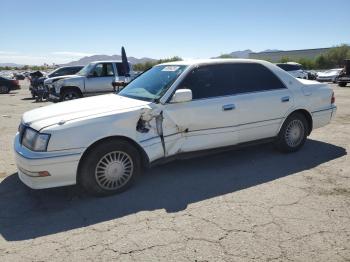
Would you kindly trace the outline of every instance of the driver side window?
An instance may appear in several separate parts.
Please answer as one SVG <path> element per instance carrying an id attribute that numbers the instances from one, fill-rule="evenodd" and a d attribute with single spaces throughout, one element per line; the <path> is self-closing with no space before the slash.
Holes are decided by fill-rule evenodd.
<path id="1" fill-rule="evenodd" d="M 214 66 L 204 66 L 195 69 L 191 72 L 189 74 L 184 80 L 181 85 L 181 88 L 188 89 L 192 90 L 193 99 L 199 99 L 212 97 L 217 95 L 215 91 L 215 80 L 214 82 L 215 77 L 212 70 Z"/>
<path id="2" fill-rule="evenodd" d="M 99 63 L 101 64 L 97 64 L 91 74 L 92 76 L 97 77 L 103 77 L 114 76 L 113 67 L 111 63 Z"/>

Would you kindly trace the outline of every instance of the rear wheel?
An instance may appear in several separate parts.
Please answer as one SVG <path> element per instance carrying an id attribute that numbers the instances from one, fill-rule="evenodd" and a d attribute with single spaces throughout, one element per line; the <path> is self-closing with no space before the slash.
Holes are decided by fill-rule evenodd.
<path id="1" fill-rule="evenodd" d="M 126 141 L 107 141 L 99 144 L 93 148 L 83 160 L 79 176 L 79 182 L 88 193 L 98 196 L 104 196 L 122 192 L 129 188 L 133 183 L 136 177 L 141 171 L 141 164 L 139 152 L 136 148 Z"/>
<path id="2" fill-rule="evenodd" d="M 279 150 L 283 152 L 294 152 L 299 150 L 304 144 L 306 140 L 307 136 L 309 132 L 309 126 L 307 121 L 304 115 L 300 113 L 294 113 L 288 117 L 282 126 L 276 141 L 276 145 Z"/>
<path id="3" fill-rule="evenodd" d="M 6 94 L 10 92 L 10 90 L 8 86 L 0 86 L 0 93 L 2 94 Z"/>

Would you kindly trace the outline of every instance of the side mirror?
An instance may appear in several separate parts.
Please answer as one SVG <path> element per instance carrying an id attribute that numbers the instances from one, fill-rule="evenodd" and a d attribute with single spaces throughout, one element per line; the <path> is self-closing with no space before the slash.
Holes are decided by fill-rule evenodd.
<path id="1" fill-rule="evenodd" d="M 173 103 L 177 103 L 188 102 L 192 100 L 192 91 L 189 89 L 178 89 L 174 94 L 170 102 Z"/>

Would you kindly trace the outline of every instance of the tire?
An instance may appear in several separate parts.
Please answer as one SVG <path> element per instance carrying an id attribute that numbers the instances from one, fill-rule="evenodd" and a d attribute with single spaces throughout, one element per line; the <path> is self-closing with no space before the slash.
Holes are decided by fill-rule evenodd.
<path id="1" fill-rule="evenodd" d="M 78 183 L 90 194 L 97 196 L 106 196 L 120 193 L 126 190 L 134 183 L 135 179 L 141 172 L 141 161 L 139 152 L 134 146 L 127 142 L 122 140 L 115 140 L 113 141 L 109 140 L 98 144 L 83 158 L 78 176 Z"/>
<path id="2" fill-rule="evenodd" d="M 347 83 L 345 82 L 338 82 L 338 86 L 342 87 L 346 87 Z"/>
<path id="3" fill-rule="evenodd" d="M 10 88 L 7 86 L 0 86 L 0 94 L 8 94 L 10 92 Z"/>
<path id="4" fill-rule="evenodd" d="M 304 144 L 306 140 L 307 136 L 309 132 L 309 126 L 307 121 L 305 117 L 302 113 L 294 113 L 287 118 L 283 124 L 277 138 L 275 143 L 278 149 L 282 152 L 289 153 L 298 151 Z"/>
<path id="5" fill-rule="evenodd" d="M 81 97 L 81 95 L 77 90 L 70 88 L 65 90 L 64 90 L 61 95 L 61 101 L 67 101 L 77 99 Z"/>

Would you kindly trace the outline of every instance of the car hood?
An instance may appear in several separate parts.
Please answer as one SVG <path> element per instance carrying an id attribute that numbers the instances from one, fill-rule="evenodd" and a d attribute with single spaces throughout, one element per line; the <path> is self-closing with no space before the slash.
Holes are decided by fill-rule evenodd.
<path id="1" fill-rule="evenodd" d="M 333 72 L 331 73 L 318 73 L 318 76 L 321 77 L 330 77 L 338 75 L 337 74 Z"/>
<path id="2" fill-rule="evenodd" d="M 56 81 L 61 79 L 74 77 L 77 75 L 66 75 L 62 76 L 59 76 L 48 78 L 43 82 L 46 84 L 48 84 Z"/>
<path id="3" fill-rule="evenodd" d="M 142 101 L 121 96 L 114 94 L 110 94 L 106 95 L 103 95 L 85 98 L 54 104 L 29 111 L 23 114 L 22 123 L 28 125 L 37 131 L 49 126 L 61 123 L 65 123 L 71 120 L 76 120 L 82 118 L 92 118 L 107 114 L 113 114 L 132 111 L 142 108 L 149 108 L 151 102 Z"/>

